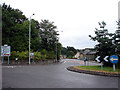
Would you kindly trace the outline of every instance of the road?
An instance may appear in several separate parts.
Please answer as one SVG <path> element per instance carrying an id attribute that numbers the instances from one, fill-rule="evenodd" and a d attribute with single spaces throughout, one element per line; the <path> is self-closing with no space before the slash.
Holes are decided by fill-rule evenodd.
<path id="1" fill-rule="evenodd" d="M 119 78 L 115 77 L 100 76 L 87 74 L 82 73 L 78 73 L 70 71 L 69 72 L 66 68 L 70 66 L 77 66 L 84 65 L 84 62 L 79 60 L 73 60 L 75 59 L 69 60 L 71 59 L 66 59 L 62 61 L 64 62 L 62 63 L 57 64 L 43 65 L 25 65 L 19 66 L 21 65 L 15 66 L 5 66 L 1 67 L 3 68 L 3 83 L 2 81 L 3 88 L 118 88 L 118 79 Z M 89 65 L 96 65 L 96 63 L 89 63 Z M 87 64 L 88 66 L 88 63 Z"/>

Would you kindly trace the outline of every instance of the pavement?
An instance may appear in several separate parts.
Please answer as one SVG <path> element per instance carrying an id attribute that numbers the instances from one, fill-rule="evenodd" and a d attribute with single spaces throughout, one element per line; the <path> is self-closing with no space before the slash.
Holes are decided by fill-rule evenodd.
<path id="1" fill-rule="evenodd" d="M 84 65 L 84 62 L 82 60 L 70 59 L 69 59 L 62 60 L 62 63 L 57 63 L 46 65 L 16 65 L 8 66 L 10 65 L 4 66 L 2 66 L 2 87 L 5 88 L 13 88 L 13 89 L 14 90 L 14 88 L 114 88 L 118 88 L 118 77 L 113 77 L 103 76 L 95 75 L 80 73 L 72 72 L 67 70 L 68 67 L 73 66 L 80 66 Z M 98 65 L 100 64 L 90 62 L 86 64 L 89 65 Z"/>

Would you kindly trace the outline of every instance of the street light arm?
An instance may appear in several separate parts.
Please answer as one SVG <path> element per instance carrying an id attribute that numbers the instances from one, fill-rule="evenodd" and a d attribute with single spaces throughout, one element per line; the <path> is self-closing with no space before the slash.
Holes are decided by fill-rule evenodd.
<path id="1" fill-rule="evenodd" d="M 36 14 L 33 13 L 30 17 L 30 21 L 31 19 L 31 17 Z"/>

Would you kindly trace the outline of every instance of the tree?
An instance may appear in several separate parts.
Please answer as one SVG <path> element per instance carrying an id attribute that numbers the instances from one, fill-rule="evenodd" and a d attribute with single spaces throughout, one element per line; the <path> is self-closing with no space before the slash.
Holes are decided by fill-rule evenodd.
<path id="1" fill-rule="evenodd" d="M 74 48 L 74 47 L 67 46 L 67 48 L 63 47 L 62 46 L 61 53 L 63 55 L 67 55 L 67 58 L 72 58 L 77 52 L 78 51 L 80 50 Z"/>
<path id="2" fill-rule="evenodd" d="M 34 52 L 37 51 L 41 51 L 42 50 L 41 43 L 40 30 L 39 31 L 40 26 L 39 22 L 33 19 L 32 18 L 31 25 L 31 50 L 32 48 Z"/>
<path id="3" fill-rule="evenodd" d="M 40 27 L 40 31 L 41 43 L 43 44 L 40 46 L 48 51 L 54 51 L 56 46 L 56 42 L 58 42 L 58 38 L 57 40 L 58 37 L 56 37 L 60 34 L 56 33 L 58 32 L 54 30 L 58 27 L 54 25 L 53 26 L 54 22 L 50 22 L 49 20 L 41 20 Z"/>
<path id="4" fill-rule="evenodd" d="M 2 11 L 3 15 L 2 20 L 3 21 L 2 28 L 2 44 L 9 44 L 7 45 L 11 46 L 11 51 L 19 51 L 21 52 L 28 51 L 29 47 L 29 21 L 23 13 L 23 12 L 18 9 L 13 9 L 9 4 L 9 6 L 4 3 L 2 6 Z M 38 21 L 37 21 L 33 19 L 31 21 L 31 47 L 30 47 L 32 52 L 42 52 L 42 50 L 45 54 L 41 54 L 44 58 L 45 59 L 48 53 L 50 57 L 51 58 L 55 57 L 56 53 L 56 44 L 57 46 L 57 50 L 58 60 L 60 57 L 60 50 L 62 45 L 59 43 L 58 34 L 59 36 L 58 31 L 56 31 L 57 26 L 54 25 L 54 22 L 50 22 L 49 20 L 41 20 L 40 24 Z M 48 59 L 49 57 L 47 57 Z"/>
<path id="5" fill-rule="evenodd" d="M 73 51 L 74 55 L 75 53 L 76 55 L 77 51 L 74 47 L 67 46 L 67 51 Z"/>
<path id="6" fill-rule="evenodd" d="M 23 15 L 23 11 L 22 13 L 19 9 L 12 9 L 14 8 L 10 7 L 10 4 L 8 7 L 5 3 L 2 6 L 2 11 L 3 15 L 2 20 L 3 22 L 2 29 L 3 27 L 2 32 L 2 42 L 3 46 L 5 44 L 7 44 L 11 46 L 11 50 L 14 51 L 24 51 L 28 50 L 29 40 L 29 22 L 27 18 Z M 32 20 L 31 23 L 31 49 L 34 51 L 40 51 L 39 49 L 41 42 L 40 44 L 41 39 L 40 41 L 40 36 L 38 35 L 39 33 L 39 25 L 38 21 Z"/>
<path id="7" fill-rule="evenodd" d="M 95 32 L 96 36 L 92 37 L 91 35 L 88 36 L 92 39 L 91 40 L 99 42 L 97 43 L 99 44 L 95 45 L 96 52 L 97 50 L 96 56 L 101 56 L 100 61 L 101 59 L 101 63 L 103 60 L 104 64 L 105 65 L 112 65 L 109 60 L 109 62 L 106 62 L 102 59 L 106 56 L 110 56 L 114 54 L 118 54 L 115 49 L 117 48 L 115 47 L 120 45 L 118 45 L 113 43 L 113 41 L 116 41 L 116 38 L 119 36 L 115 33 L 109 33 L 107 29 L 105 29 L 106 24 L 104 21 L 101 23 L 99 22 L 98 24 L 100 25 L 100 29 L 94 28 L 96 29 Z"/>
<path id="8" fill-rule="evenodd" d="M 68 51 L 67 54 L 68 59 L 69 58 L 73 58 L 74 54 L 74 52 L 72 51 Z"/>
<path id="9" fill-rule="evenodd" d="M 18 50 L 17 48 L 17 44 L 18 46 L 20 45 L 24 48 L 22 43 L 18 41 L 22 39 L 20 38 L 22 38 L 24 37 L 19 35 L 22 35 L 18 33 L 20 33 L 24 34 L 25 33 L 21 31 L 23 30 L 20 30 L 21 27 L 25 20 L 26 22 L 27 18 L 23 15 L 23 12 L 19 11 L 21 10 L 11 8 L 10 5 L 8 6 L 4 3 L 2 6 L 2 14 L 3 12 L 2 19 L 2 24 L 3 22 L 2 27 L 2 43 L 3 45 L 6 44 L 10 45 L 13 52 L 13 50 Z M 20 51 L 20 49 L 22 48 L 18 47 Z"/>
<path id="10" fill-rule="evenodd" d="M 57 43 L 57 60 L 61 59 L 60 58 L 61 50 L 62 48 L 62 44 L 61 43 Z"/>
<path id="11" fill-rule="evenodd" d="M 67 48 L 63 47 L 62 46 L 61 53 L 62 55 L 66 55 L 67 51 Z"/>

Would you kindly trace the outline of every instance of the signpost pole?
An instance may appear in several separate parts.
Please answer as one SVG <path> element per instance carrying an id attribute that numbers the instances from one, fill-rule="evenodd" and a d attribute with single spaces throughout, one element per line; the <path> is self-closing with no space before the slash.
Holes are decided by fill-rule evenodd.
<path id="1" fill-rule="evenodd" d="M 113 71 L 115 71 L 115 64 L 113 64 Z"/>
<path id="2" fill-rule="evenodd" d="M 113 71 L 115 71 L 115 63 L 117 63 L 119 59 L 118 56 L 114 55 L 113 54 L 110 58 L 110 62 L 113 63 Z"/>
<path id="3" fill-rule="evenodd" d="M 9 63 L 9 55 L 8 57 L 8 65 Z"/>
<path id="4" fill-rule="evenodd" d="M 4 62 L 4 56 L 2 56 L 2 65 Z"/>
<path id="5" fill-rule="evenodd" d="M 101 63 L 101 70 L 103 70 L 103 60 Z"/>

